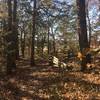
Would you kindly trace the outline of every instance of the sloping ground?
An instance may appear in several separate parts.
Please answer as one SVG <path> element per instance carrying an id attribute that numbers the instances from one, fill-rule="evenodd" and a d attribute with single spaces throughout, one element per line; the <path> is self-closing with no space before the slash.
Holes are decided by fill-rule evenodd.
<path id="1" fill-rule="evenodd" d="M 55 67 L 49 66 L 44 62 L 42 62 L 39 64 L 33 67 L 30 67 L 29 65 L 29 61 L 25 60 L 21 60 L 18 64 L 18 68 L 16 72 L 11 75 L 8 76 L 4 75 L 0 75 L 0 100 L 100 100 L 100 73 L 96 72 L 95 71 L 95 70 L 88 72 L 90 73 L 85 73 L 72 71 L 68 72 L 69 71 L 63 71 L 60 69 Z"/>

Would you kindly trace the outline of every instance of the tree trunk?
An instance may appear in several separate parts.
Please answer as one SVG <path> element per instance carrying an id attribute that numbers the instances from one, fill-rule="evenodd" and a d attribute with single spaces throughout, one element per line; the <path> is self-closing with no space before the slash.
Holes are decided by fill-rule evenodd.
<path id="1" fill-rule="evenodd" d="M 53 53 L 55 56 L 56 52 L 56 48 L 55 39 L 55 34 L 53 32 L 53 28 L 50 30 L 52 30 L 52 34 L 53 42 Z"/>
<path id="2" fill-rule="evenodd" d="M 88 23 L 89 27 L 88 25 L 89 31 L 89 48 L 91 44 L 91 25 L 89 15 L 87 15 L 88 21 Z"/>
<path id="3" fill-rule="evenodd" d="M 89 12 L 88 8 L 89 4 L 89 0 L 88 0 L 86 6 L 86 14 L 88 22 L 88 26 L 89 36 L 89 42 L 88 40 L 89 44 L 89 48 L 91 44 L 91 25 L 89 16 Z"/>
<path id="4" fill-rule="evenodd" d="M 7 46 L 7 72 L 9 75 L 12 71 L 12 70 L 16 68 L 16 64 L 15 53 L 15 49 L 14 44 L 15 46 L 14 42 L 15 44 L 14 40 L 15 42 L 14 37 L 14 35 L 12 31 L 12 5 L 11 0 L 8 0 L 8 33 L 6 37 L 4 38 L 6 38 Z"/>
<path id="5" fill-rule="evenodd" d="M 18 29 L 17 24 L 17 0 L 14 0 L 13 9 L 13 26 L 12 30 L 14 35 L 15 35 L 15 48 L 16 52 L 15 50 L 16 56 L 17 61 L 19 57 L 19 48 L 18 35 L 18 31 L 17 27 Z"/>
<path id="6" fill-rule="evenodd" d="M 25 57 L 25 43 L 26 37 L 26 33 L 24 33 L 24 36 L 22 49 L 22 56 Z"/>
<path id="7" fill-rule="evenodd" d="M 34 66 L 35 64 L 35 38 L 36 26 L 35 28 L 36 24 L 36 0 L 34 0 L 33 7 L 33 28 L 32 35 L 32 39 L 31 52 L 31 66 Z"/>
<path id="8" fill-rule="evenodd" d="M 25 56 L 25 40 L 26 36 L 25 32 L 21 32 L 21 41 L 20 39 L 21 43 L 21 52 L 23 59 Z M 24 34 L 24 39 L 23 37 Z"/>
<path id="9" fill-rule="evenodd" d="M 50 37 L 49 32 L 49 24 L 48 26 L 48 56 L 50 53 L 50 46 L 49 35 Z"/>
<path id="10" fill-rule="evenodd" d="M 85 0 L 77 0 L 77 7 L 78 19 L 78 23 L 79 27 L 78 30 L 79 38 L 79 42 L 80 50 L 83 56 L 82 62 L 81 65 L 81 69 L 83 72 L 86 68 L 86 61 L 87 63 L 86 59 L 85 54 L 86 56 L 86 52 L 85 52 L 87 48 L 89 48 L 88 40 L 87 31 L 86 18 L 85 5 Z"/>
<path id="11" fill-rule="evenodd" d="M 45 40 L 45 36 L 42 36 L 42 42 L 41 46 L 42 50 L 42 58 L 44 54 L 44 46 Z"/>

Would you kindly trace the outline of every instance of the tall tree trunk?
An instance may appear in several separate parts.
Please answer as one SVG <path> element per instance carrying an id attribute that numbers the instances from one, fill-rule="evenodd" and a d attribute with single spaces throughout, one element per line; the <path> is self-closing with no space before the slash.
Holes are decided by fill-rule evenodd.
<path id="1" fill-rule="evenodd" d="M 37 54 L 39 54 L 40 42 L 39 37 L 40 39 L 39 35 L 37 35 L 37 39 L 36 43 L 37 47 Z"/>
<path id="2" fill-rule="evenodd" d="M 86 61 L 87 63 L 85 55 L 87 53 L 85 52 L 87 48 L 89 48 L 88 40 L 87 31 L 86 18 L 85 5 L 85 0 L 77 0 L 77 7 L 78 19 L 78 23 L 79 27 L 78 31 L 79 37 L 79 42 L 80 50 L 83 56 L 82 62 L 81 65 L 82 66 L 81 69 L 83 72 L 86 68 Z"/>
<path id="3" fill-rule="evenodd" d="M 53 53 L 55 56 L 56 52 L 56 45 L 55 40 L 55 36 L 53 32 L 53 26 L 51 29 L 52 33 L 53 43 Z"/>
<path id="4" fill-rule="evenodd" d="M 22 51 L 23 41 L 23 34 L 22 30 L 20 30 L 21 34 L 20 35 L 20 46 L 22 57 L 23 57 Z"/>
<path id="5" fill-rule="evenodd" d="M 88 40 L 89 44 L 89 48 L 90 47 L 91 41 L 91 25 L 89 16 L 89 12 L 88 8 L 89 4 L 89 0 L 88 0 L 86 4 L 86 14 L 88 22 L 88 26 L 89 36 L 89 42 Z"/>
<path id="6" fill-rule="evenodd" d="M 12 31 L 15 36 L 15 45 L 16 55 L 16 59 L 20 58 L 19 57 L 19 48 L 18 35 L 18 31 L 17 27 L 18 29 L 17 24 L 17 0 L 14 0 L 13 9 L 13 26 Z"/>
<path id="7" fill-rule="evenodd" d="M 32 39 L 31 52 L 31 66 L 34 66 L 35 64 L 35 38 L 36 26 L 35 28 L 36 24 L 36 0 L 34 0 L 33 7 L 33 28 L 32 35 Z"/>
<path id="8" fill-rule="evenodd" d="M 21 37 L 20 35 L 21 39 L 20 37 L 21 47 L 21 52 L 23 59 L 25 56 L 25 47 L 26 35 L 25 28 L 25 24 L 23 23 L 21 31 Z"/>
<path id="9" fill-rule="evenodd" d="M 88 25 L 89 33 L 89 48 L 91 44 L 91 25 L 90 21 L 89 14 L 87 14 L 88 23 L 89 27 Z"/>
<path id="10" fill-rule="evenodd" d="M 8 0 L 8 33 L 6 37 L 7 47 L 7 73 L 9 74 L 13 71 L 11 70 L 16 68 L 16 63 L 15 54 L 14 41 L 14 35 L 12 31 L 12 5 L 11 0 Z"/>
<path id="11" fill-rule="evenodd" d="M 25 42 L 26 36 L 25 31 L 23 32 L 21 32 L 21 40 L 20 38 L 21 44 L 21 52 L 23 59 L 25 56 Z M 23 37 L 23 35 L 24 35 L 24 36 Z"/>
<path id="12" fill-rule="evenodd" d="M 25 43 L 26 37 L 26 33 L 24 32 L 23 44 L 22 49 L 22 56 L 25 57 Z"/>
<path id="13" fill-rule="evenodd" d="M 48 26 L 48 56 L 50 53 L 50 45 L 49 36 L 50 38 L 49 32 L 50 34 L 49 29 L 49 24 Z"/>
<path id="14" fill-rule="evenodd" d="M 42 45 L 41 43 L 42 51 L 42 58 L 44 54 L 44 50 L 45 38 L 47 37 L 43 36 L 42 37 Z"/>
<path id="15" fill-rule="evenodd" d="M 8 0 L 7 4 L 8 2 L 8 31 L 11 31 L 12 29 L 12 5 L 11 0 Z"/>

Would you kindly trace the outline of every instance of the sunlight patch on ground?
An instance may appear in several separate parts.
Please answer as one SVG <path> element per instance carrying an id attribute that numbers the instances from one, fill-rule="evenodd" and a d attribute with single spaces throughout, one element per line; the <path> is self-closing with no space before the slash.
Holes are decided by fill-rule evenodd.
<path id="1" fill-rule="evenodd" d="M 22 83 L 17 83 L 18 88 L 22 91 L 27 91 L 27 85 L 25 85 Z"/>
<path id="2" fill-rule="evenodd" d="M 30 68 L 30 66 L 28 65 L 22 65 L 24 66 L 21 65 L 17 67 L 20 68 Z"/>
<path id="3" fill-rule="evenodd" d="M 100 84 L 100 75 L 98 76 L 99 75 L 90 74 L 86 75 L 88 74 L 84 74 L 84 80 L 91 82 L 91 83 Z"/>
<path id="4" fill-rule="evenodd" d="M 82 72 L 70 72 L 70 75 L 73 75 L 78 78 L 82 78 L 83 76 Z"/>
<path id="5" fill-rule="evenodd" d="M 21 85 L 20 89 L 23 91 L 25 91 L 27 87 L 25 85 Z"/>
<path id="6" fill-rule="evenodd" d="M 78 78 L 82 78 L 82 79 L 91 83 L 98 84 L 100 84 L 100 74 L 99 76 L 92 73 L 88 74 L 89 73 L 83 74 L 80 72 L 73 72 L 75 73 L 71 73 L 69 74 L 73 75 Z"/>
<path id="7" fill-rule="evenodd" d="M 90 97 L 90 96 L 81 92 L 82 91 L 76 91 L 75 93 L 71 92 L 70 93 L 68 92 L 62 95 L 66 98 L 68 98 L 76 100 L 91 100 L 89 99 Z"/>
<path id="8" fill-rule="evenodd" d="M 33 77 L 37 76 L 46 77 L 53 75 L 59 75 L 57 73 L 53 72 L 34 72 L 29 75 L 31 76 L 35 76 Z"/>
<path id="9" fill-rule="evenodd" d="M 28 97 L 22 97 L 21 100 L 34 100 Z"/>
<path id="10" fill-rule="evenodd" d="M 8 81 L 12 83 L 15 83 L 17 81 L 13 78 L 10 78 Z"/>
<path id="11" fill-rule="evenodd" d="M 45 90 L 39 89 L 37 94 L 35 95 L 39 95 L 38 96 L 45 99 L 49 99 L 50 95 L 46 94 L 48 93 L 44 91 Z"/>
<path id="12" fill-rule="evenodd" d="M 34 94 L 34 91 L 33 90 L 29 90 L 28 93 L 30 94 Z"/>

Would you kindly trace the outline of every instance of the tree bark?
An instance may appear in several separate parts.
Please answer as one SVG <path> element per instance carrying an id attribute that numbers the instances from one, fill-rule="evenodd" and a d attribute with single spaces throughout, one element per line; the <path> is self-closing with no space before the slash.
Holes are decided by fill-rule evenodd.
<path id="1" fill-rule="evenodd" d="M 25 56 L 25 44 L 26 36 L 25 32 L 21 32 L 21 40 L 20 38 L 21 44 L 21 52 L 23 59 Z M 23 36 L 24 34 L 24 38 Z"/>
<path id="2" fill-rule="evenodd" d="M 91 44 L 91 25 L 89 15 L 87 14 L 88 23 L 89 27 L 88 25 L 89 31 L 89 48 Z"/>
<path id="3" fill-rule="evenodd" d="M 89 0 L 88 0 L 86 4 L 86 14 L 88 22 L 88 26 L 89 36 L 89 42 L 88 40 L 89 44 L 89 48 L 91 44 L 91 25 L 89 16 L 89 12 L 88 8 L 89 4 Z"/>
<path id="4" fill-rule="evenodd" d="M 42 58 L 44 54 L 44 48 L 45 40 L 45 36 L 42 36 L 42 42 L 41 46 L 42 50 Z"/>
<path id="5" fill-rule="evenodd" d="M 12 1 L 14 2 L 13 7 L 13 26 L 12 31 L 15 36 L 15 48 L 16 58 L 18 61 L 19 55 L 19 46 L 18 37 L 18 33 L 17 20 L 17 0 Z"/>
<path id="6" fill-rule="evenodd" d="M 12 4 L 11 0 L 8 0 L 7 4 L 8 2 L 8 33 L 6 37 L 5 37 L 7 44 L 7 49 L 6 47 L 7 51 L 7 72 L 9 75 L 12 71 L 12 70 L 16 68 L 16 64 L 15 53 L 15 49 L 14 44 L 15 46 L 14 41 L 14 35 L 12 31 Z"/>
<path id="7" fill-rule="evenodd" d="M 48 26 L 48 56 L 50 53 L 50 45 L 49 36 L 50 38 L 49 31 L 49 24 Z"/>
<path id="8" fill-rule="evenodd" d="M 31 51 L 31 66 L 34 66 L 35 64 L 35 39 L 36 27 L 35 28 L 36 24 L 36 0 L 34 0 L 33 5 L 33 25 L 32 38 Z"/>
<path id="9" fill-rule="evenodd" d="M 85 0 L 77 0 L 77 6 L 78 20 L 78 26 L 79 26 L 78 30 L 79 38 L 79 42 L 80 50 L 83 56 L 82 62 L 81 65 L 81 69 L 83 72 L 86 68 L 86 61 L 87 63 L 86 59 L 85 54 L 86 56 L 86 52 L 85 52 L 88 47 L 89 49 L 89 46 L 87 32 L 86 18 L 85 5 Z"/>
<path id="10" fill-rule="evenodd" d="M 55 40 L 55 36 L 53 32 L 53 28 L 51 28 L 52 32 L 53 44 L 53 52 L 54 56 L 56 53 L 56 45 Z"/>

